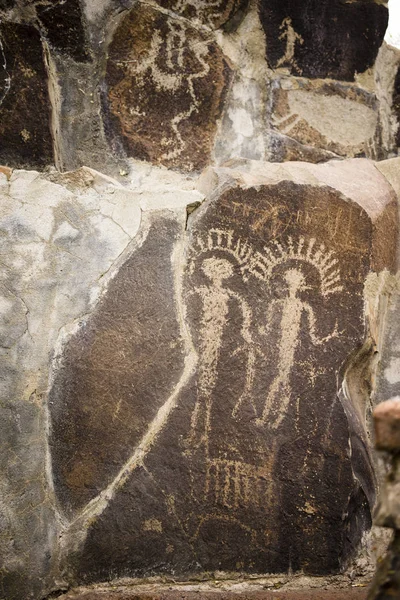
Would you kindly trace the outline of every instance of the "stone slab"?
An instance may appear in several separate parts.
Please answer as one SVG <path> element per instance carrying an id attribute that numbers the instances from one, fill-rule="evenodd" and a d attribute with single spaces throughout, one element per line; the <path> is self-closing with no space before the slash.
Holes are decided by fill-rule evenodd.
<path id="1" fill-rule="evenodd" d="M 179 15 L 187 19 L 195 22 L 197 21 L 214 29 L 224 26 L 230 30 L 237 26 L 244 14 L 248 4 L 248 0 L 219 0 L 211 3 L 206 0 L 184 0 L 183 2 L 179 0 L 157 0 L 157 3 L 164 8 L 170 10 Z"/>
<path id="2" fill-rule="evenodd" d="M 66 2 L 53 2 L 44 4 L 36 3 L 36 12 L 39 22 L 42 35 L 49 42 L 53 49 L 73 58 L 78 61 L 87 61 L 90 57 L 87 36 L 81 2 L 78 0 L 69 0 Z"/>
<path id="3" fill-rule="evenodd" d="M 231 71 L 220 49 L 209 35 L 176 18 L 150 7 L 135 7 L 123 18 L 115 32 L 109 49 L 106 75 L 105 118 L 108 123 L 110 142 L 115 151 L 123 150 L 129 156 L 183 171 L 200 170 L 209 163 L 218 121 L 231 76 Z"/>
<path id="4" fill-rule="evenodd" d="M 400 66 L 395 77 L 393 96 L 393 101 L 392 108 L 396 122 L 395 143 L 397 148 L 400 148 Z"/>
<path id="5" fill-rule="evenodd" d="M 71 540 L 81 526 L 82 535 L 70 565 L 74 580 L 87 584 L 117 577 L 142 577 L 173 574 L 178 577 L 215 571 L 255 573 L 285 573 L 289 570 L 321 575 L 342 571 L 370 526 L 376 488 L 366 416 L 369 395 L 360 398 L 359 380 L 347 374 L 370 356 L 364 312 L 364 284 L 371 271 L 394 267 L 396 259 L 397 209 L 392 188 L 371 161 L 355 160 L 350 163 L 273 165 L 240 161 L 235 165 L 209 170 L 200 187 L 208 199 L 189 216 L 174 297 L 183 318 L 187 356 L 191 357 L 191 371 L 183 370 L 171 405 L 169 388 L 153 399 L 165 417 L 151 444 L 141 443 L 121 469 L 117 484 L 106 487 L 86 510 L 80 509 L 65 536 L 65 549 L 74 547 Z M 96 391 L 90 391 L 82 409 L 78 399 L 95 384 L 84 376 L 71 402 L 76 415 L 72 420 L 81 426 L 80 410 L 94 411 L 92 421 L 97 422 Z M 132 415 L 140 422 L 146 390 L 145 386 L 137 397 L 132 396 Z M 78 336 L 72 355 L 80 363 L 78 347 L 92 355 L 92 343 Z M 61 407 L 67 386 L 63 382 L 57 402 Z M 79 480 L 74 494 L 88 494 Z M 125 457 L 110 454 L 115 460 L 110 473 Z M 118 434 L 104 446 L 112 452 Z M 68 375 L 72 386 L 76 380 L 75 369 Z M 99 359 L 108 353 L 99 345 Z M 122 433 L 131 426 L 123 421 Z"/>
<path id="6" fill-rule="evenodd" d="M 316 82 L 299 79 L 280 78 L 272 88 L 272 125 L 276 130 L 303 145 L 329 152 L 338 156 L 351 157 L 371 156 L 378 121 L 377 100 L 374 94 L 369 93 L 357 87 L 335 82 Z"/>
<path id="7" fill-rule="evenodd" d="M 91 317 L 82 323 L 77 333 L 68 341 L 58 365 L 49 399 L 52 426 L 50 440 L 56 492 L 65 513 L 71 515 L 86 504 L 110 484 L 143 436 L 149 423 L 155 418 L 165 396 L 177 384 L 182 368 L 182 345 L 174 302 L 173 278 L 171 256 L 181 225 L 168 211 L 164 217 L 155 218 L 142 244 L 132 254 L 109 284 L 108 290 Z"/>
<path id="8" fill-rule="evenodd" d="M 368 2 L 361 0 L 344 3 L 339 0 L 310 0 L 300 3 L 295 0 L 262 0 L 259 4 L 260 16 L 267 40 L 267 60 L 272 69 L 283 68 L 288 69 L 291 74 L 314 78 L 326 78 L 350 81 L 354 80 L 356 73 L 362 73 L 373 65 L 384 37 L 388 21 L 388 10 L 385 4 L 372 1 Z"/>
<path id="9" fill-rule="evenodd" d="M 396 452 L 400 451 L 400 398 L 396 398 L 385 401 L 378 404 L 374 411 L 375 439 L 376 448 L 379 450 L 383 450 L 391 452 Z"/>

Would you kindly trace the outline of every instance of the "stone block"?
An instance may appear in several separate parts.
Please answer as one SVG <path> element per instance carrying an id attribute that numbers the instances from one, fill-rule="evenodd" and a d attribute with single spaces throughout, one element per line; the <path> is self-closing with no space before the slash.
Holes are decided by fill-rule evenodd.
<path id="1" fill-rule="evenodd" d="M 231 77 L 231 70 L 219 47 L 208 33 L 189 25 L 187 21 L 148 6 L 135 6 L 121 21 L 115 32 L 109 49 L 106 73 L 105 119 L 108 124 L 110 143 L 117 152 L 122 149 L 129 156 L 185 171 L 199 170 L 209 164 L 218 121 Z"/>
<path id="2" fill-rule="evenodd" d="M 84 18 L 80 0 L 69 0 L 66 2 L 58 2 L 54 0 L 45 4 L 38 2 L 36 5 L 36 12 L 42 35 L 51 44 L 52 48 L 79 61 L 87 61 L 90 56 Z"/>
<path id="3" fill-rule="evenodd" d="M 395 124 L 396 131 L 395 132 L 395 143 L 397 148 L 400 148 L 400 64 L 396 74 L 394 85 L 392 109 L 396 123 Z"/>
<path id="4" fill-rule="evenodd" d="M 302 3 L 295 0 L 260 0 L 259 4 L 260 18 L 265 31 L 267 43 L 267 60 L 272 69 L 285 68 L 293 75 L 315 78 L 326 78 L 349 81 L 353 81 L 357 72 L 361 74 L 373 65 L 384 37 L 388 21 L 388 13 L 387 6 L 380 2 L 360 0 L 344 3 L 339 0 L 308 0 Z"/>
<path id="5" fill-rule="evenodd" d="M 357 369 L 371 358 L 371 333 L 365 328 L 364 285 L 371 273 L 396 268 L 397 206 L 392 188 L 370 160 L 355 160 L 317 165 L 302 163 L 280 165 L 242 161 L 205 172 L 198 185 L 208 199 L 188 217 L 187 230 L 179 229 L 171 216 L 162 213 L 152 219 L 149 233 L 115 275 L 97 308 L 65 345 L 56 364 L 50 396 L 52 424 L 51 442 L 56 492 L 67 522 L 61 537 L 62 564 L 73 582 L 92 583 L 113 577 L 173 574 L 175 578 L 214 571 L 254 573 L 286 573 L 289 569 L 315 575 L 341 572 L 370 526 L 376 488 L 365 413 L 369 401 L 368 392 L 361 396 Z"/>
<path id="6" fill-rule="evenodd" d="M 248 4 L 248 0 L 219 0 L 211 3 L 206 0 L 184 0 L 183 2 L 179 0 L 157 0 L 157 4 L 191 21 L 197 21 L 204 25 L 206 25 L 213 29 L 224 27 L 230 29 L 238 24 L 246 9 Z"/>
<path id="7" fill-rule="evenodd" d="M 51 113 L 43 51 L 40 35 L 32 25 L 9 23 L 1 21 L 0 26 L 0 162 L 12 167 L 42 167 L 54 163 L 50 123 Z"/>

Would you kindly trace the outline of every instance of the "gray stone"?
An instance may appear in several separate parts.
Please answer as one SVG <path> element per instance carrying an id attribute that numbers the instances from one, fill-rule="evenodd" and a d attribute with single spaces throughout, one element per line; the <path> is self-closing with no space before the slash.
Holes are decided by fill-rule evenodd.
<path id="1" fill-rule="evenodd" d="M 38 173 L 14 170 L 9 180 L 0 173 L 1 265 L 0 275 L 1 313 L 0 329 L 1 381 L 0 427 L 1 551 L 1 588 L 5 598 L 15 600 L 45 596 L 54 584 L 53 564 L 61 521 L 54 495 L 47 438 L 48 422 L 47 403 L 50 363 L 59 335 L 74 326 L 74 320 L 86 313 L 101 290 L 104 276 L 135 235 L 140 225 L 140 210 L 129 192 L 121 193 L 121 186 L 87 169 L 73 174 L 53 176 L 57 183 Z"/>

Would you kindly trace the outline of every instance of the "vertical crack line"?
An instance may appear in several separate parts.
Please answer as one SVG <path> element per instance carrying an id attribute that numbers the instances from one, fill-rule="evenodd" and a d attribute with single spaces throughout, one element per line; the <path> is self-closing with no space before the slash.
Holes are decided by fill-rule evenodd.
<path id="1" fill-rule="evenodd" d="M 7 62 L 4 47 L 1 36 L 0 34 L 0 62 L 3 69 L 6 75 L 4 80 L 5 86 L 3 92 L 0 92 L 0 108 L 3 103 L 5 98 L 10 90 L 11 84 L 11 79 L 10 75 L 7 70 Z M 0 19 L 0 26 L 2 22 Z"/>
<path id="2" fill-rule="evenodd" d="M 185 311 L 182 292 L 182 279 L 184 264 L 184 249 L 185 241 L 183 230 L 173 250 L 171 259 L 174 272 L 175 301 L 180 330 L 185 350 L 183 371 L 179 381 L 169 397 L 159 410 L 131 455 L 112 482 L 85 506 L 63 531 L 62 535 L 59 559 L 59 565 L 62 569 L 69 555 L 80 550 L 85 542 L 90 525 L 105 511 L 117 492 L 121 488 L 136 469 L 142 466 L 147 453 L 151 450 L 160 434 L 166 425 L 171 414 L 177 405 L 181 392 L 186 386 L 194 372 L 197 362 L 197 355 L 192 342 L 189 330 L 185 322 Z"/>

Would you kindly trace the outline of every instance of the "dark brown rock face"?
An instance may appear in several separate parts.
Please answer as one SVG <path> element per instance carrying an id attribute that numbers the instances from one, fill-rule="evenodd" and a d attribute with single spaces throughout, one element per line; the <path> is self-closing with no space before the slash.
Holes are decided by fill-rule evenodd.
<path id="1" fill-rule="evenodd" d="M 170 17 L 154 9 L 141 7 L 132 9 L 117 28 L 109 50 L 106 79 L 107 88 L 106 111 L 114 137 L 114 146 L 117 150 L 122 143 L 125 152 L 130 156 L 181 170 L 198 170 L 209 163 L 213 140 L 230 76 L 230 69 L 217 45 L 184 21 Z"/>
<path id="2" fill-rule="evenodd" d="M 367 0 L 359 0 L 347 3 L 340 0 L 260 0 L 259 4 L 260 16 L 267 40 L 267 60 L 272 68 L 285 67 L 294 75 L 315 78 L 330 78 L 342 80 L 353 81 L 356 72 L 360 73 L 372 66 L 384 37 L 388 20 L 387 6 Z"/>
<path id="3" fill-rule="evenodd" d="M 395 138 L 395 143 L 398 149 L 400 146 L 400 67 L 396 76 L 394 85 L 393 102 L 393 109 L 395 117 L 397 121 L 398 127 Z"/>
<path id="4" fill-rule="evenodd" d="M 157 3 L 164 8 L 168 9 L 190 20 L 195 19 L 213 28 L 217 28 L 226 25 L 229 21 L 234 20 L 238 15 L 243 13 L 248 3 L 248 0 L 220 0 L 216 2 L 210 2 L 207 0 L 187 0 L 183 1 L 177 0 L 157 0 Z"/>
<path id="5" fill-rule="evenodd" d="M 86 61 L 89 57 L 84 23 L 81 5 L 79 0 L 70 0 L 63 2 L 52 0 L 52 2 L 38 3 L 36 7 L 36 11 L 39 21 L 42 35 L 46 38 L 55 49 L 70 56 L 78 61 Z"/>
<path id="6" fill-rule="evenodd" d="M 53 162 L 52 141 L 50 130 L 50 106 L 47 87 L 47 78 L 40 35 L 32 26 L 1 22 L 0 27 L 0 162 L 17 167 L 23 167 L 27 165 L 37 167 L 43 167 Z"/>
<path id="7" fill-rule="evenodd" d="M 341 389 L 348 358 L 362 348 L 365 339 L 363 285 L 370 270 L 392 266 L 396 225 L 393 202 L 368 208 L 369 212 L 331 187 L 296 183 L 287 179 L 275 184 L 258 181 L 256 187 L 233 183 L 190 217 L 183 270 L 173 284 L 168 255 L 172 250 L 177 230 L 163 219 L 155 223 L 144 243 L 116 274 L 95 314 L 69 342 L 51 392 L 52 436 L 56 489 L 66 511 L 75 517 L 64 538 L 72 540 L 75 527 L 83 544 L 74 555 L 75 574 L 82 583 L 124 576 L 144 576 L 167 573 L 181 576 L 215 570 L 260 573 L 303 571 L 309 574 L 326 574 L 341 571 L 370 524 L 375 487 L 367 437 L 358 406 Z"/>
<path id="8" fill-rule="evenodd" d="M 170 258 L 178 227 L 176 221 L 166 218 L 154 223 L 142 247 L 125 263 L 111 283 L 107 294 L 96 312 L 71 340 L 67 347 L 50 396 L 52 423 L 51 443 L 56 490 L 64 511 L 69 514 L 83 506 L 109 484 L 129 457 L 159 409 L 170 389 L 178 382 L 182 367 L 182 353 L 173 296 L 173 281 Z"/>

